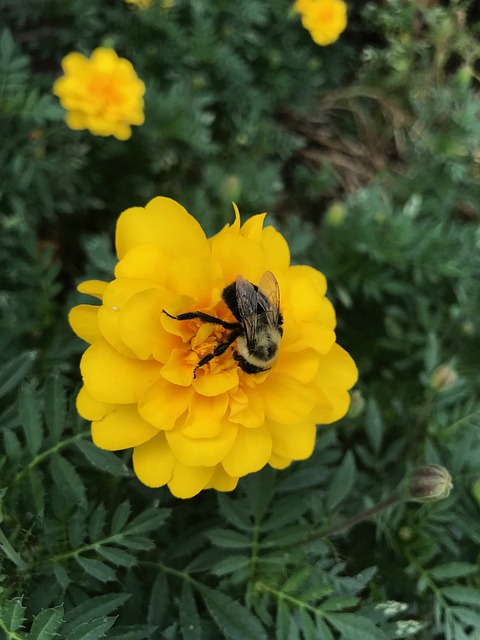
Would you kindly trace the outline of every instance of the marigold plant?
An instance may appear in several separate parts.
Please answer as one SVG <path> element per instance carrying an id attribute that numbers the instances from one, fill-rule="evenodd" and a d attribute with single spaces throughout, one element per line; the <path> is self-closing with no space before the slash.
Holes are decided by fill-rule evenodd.
<path id="1" fill-rule="evenodd" d="M 63 76 L 56 80 L 53 87 L 53 93 L 60 98 L 60 102 L 67 112 L 66 123 L 72 129 L 77 130 L 88 129 L 92 134 L 102 136 L 113 136 L 120 140 L 128 140 L 132 135 L 131 125 L 141 125 L 144 121 L 144 106 L 143 97 L 145 90 L 145 85 L 137 76 L 131 63 L 127 60 L 119 57 L 114 50 L 100 47 L 94 50 L 90 59 L 77 52 L 70 53 L 62 60 Z"/>
<path id="2" fill-rule="evenodd" d="M 81 368 L 84 383 L 77 400 L 78 413 L 92 422 L 92 438 L 98 447 L 110 450 L 133 448 L 133 466 L 138 479 L 150 487 L 168 486 L 174 495 L 186 499 L 209 487 L 226 492 L 235 488 L 239 477 L 257 471 L 268 464 L 279 470 L 312 454 L 317 424 L 332 423 L 346 414 L 350 400 L 348 391 L 356 381 L 357 373 L 353 359 L 336 343 L 334 310 L 326 296 L 326 277 L 308 265 L 291 266 L 288 246 L 283 236 L 271 226 L 263 228 L 264 214 L 254 216 L 241 226 L 237 209 L 234 223 L 208 239 L 198 222 L 181 205 L 170 199 L 158 196 L 143 207 L 129 208 L 120 215 L 116 231 L 116 247 L 119 260 L 112 282 L 86 281 L 78 289 L 101 300 L 101 306 L 82 304 L 72 309 L 69 318 L 73 330 L 90 345 L 82 357 Z M 196 317 L 180 321 L 168 315 L 201 312 L 230 324 L 236 320 L 222 298 L 223 290 L 241 275 L 256 286 L 264 272 L 272 271 L 279 285 L 283 332 L 277 356 L 268 370 L 253 374 L 241 369 L 234 341 L 225 351 L 198 368 L 197 364 L 228 338 L 228 330 L 220 324 L 205 323 Z"/>
<path id="3" fill-rule="evenodd" d="M 294 9 L 300 14 L 303 27 L 309 31 L 312 38 L 318 45 L 325 46 L 331 44 L 336 41 L 341 33 L 345 30 L 347 23 L 347 8 L 343 0 L 295 0 Z"/>

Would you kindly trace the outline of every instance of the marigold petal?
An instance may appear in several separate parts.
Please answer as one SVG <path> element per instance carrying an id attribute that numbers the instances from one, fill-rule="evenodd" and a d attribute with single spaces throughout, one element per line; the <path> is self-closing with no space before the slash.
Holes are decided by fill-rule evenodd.
<path id="1" fill-rule="evenodd" d="M 275 469 L 282 470 L 286 468 L 291 464 L 292 460 L 287 458 L 281 457 L 274 453 L 273 452 L 268 462 L 269 465 Z"/>
<path id="2" fill-rule="evenodd" d="M 351 356 L 338 344 L 334 344 L 328 353 L 320 355 L 319 367 L 314 382 L 322 388 L 327 388 L 350 389 L 357 382 L 358 376 L 358 370 Z"/>
<path id="3" fill-rule="evenodd" d="M 156 197 L 147 204 L 145 208 L 137 207 L 128 209 L 121 214 L 117 223 L 116 232 L 116 246 L 119 259 L 123 258 L 128 251 L 137 244 L 152 243 L 158 244 L 163 250 L 172 255 L 188 254 L 193 255 L 208 255 L 208 245 L 205 234 L 199 223 L 179 204 L 170 198 Z"/>
<path id="4" fill-rule="evenodd" d="M 285 239 L 274 227 L 268 226 L 263 230 L 262 241 L 262 246 L 265 258 L 266 268 L 276 273 L 288 268 L 290 263 L 290 252 L 287 241 Z"/>
<path id="5" fill-rule="evenodd" d="M 274 422 L 268 422 L 268 428 L 273 441 L 272 449 L 273 453 L 284 458 L 299 460 L 307 459 L 312 453 L 314 448 L 316 435 L 316 424 L 308 422 L 294 425 L 279 424 Z"/>
<path id="6" fill-rule="evenodd" d="M 100 420 L 92 422 L 92 439 L 95 445 L 100 448 L 112 451 L 125 449 L 137 446 L 149 440 L 158 434 L 158 430 L 153 427 L 141 418 L 137 410 L 136 405 L 131 405 L 117 406 Z"/>
<path id="7" fill-rule="evenodd" d="M 311 414 L 312 419 L 318 424 L 329 424 L 335 422 L 345 416 L 350 405 L 351 397 L 347 390 L 332 388 L 324 389 L 318 393 L 319 401 L 317 406 Z"/>
<path id="8" fill-rule="evenodd" d="M 274 369 L 262 385 L 262 396 L 264 401 L 266 417 L 270 420 L 283 424 L 292 425 L 301 422 L 312 410 L 315 406 L 317 401 L 315 389 L 312 387 L 308 387 L 291 377 L 283 374 L 275 374 Z"/>
<path id="9" fill-rule="evenodd" d="M 158 244 L 148 243 L 137 244 L 131 248 L 117 264 L 115 268 L 115 274 L 116 278 L 131 278 L 149 280 L 165 285 L 171 254 Z"/>
<path id="10" fill-rule="evenodd" d="M 92 397 L 102 402 L 124 404 L 137 402 L 146 389 L 157 379 L 161 365 L 154 361 L 140 361 L 129 358 L 121 354 L 110 346 L 104 339 L 99 339 L 87 349 L 82 358 L 80 366 L 85 386 Z"/>
<path id="11" fill-rule="evenodd" d="M 88 392 L 84 386 L 82 386 L 77 396 L 76 403 L 76 407 L 79 414 L 81 416 L 85 419 L 90 421 L 95 420 L 99 420 L 112 410 L 112 404 L 100 402 L 94 399 Z"/>
<path id="12" fill-rule="evenodd" d="M 229 453 L 225 455 L 222 461 L 222 465 L 227 474 L 234 477 L 240 477 L 259 470 L 266 465 L 271 454 L 272 448 L 272 439 L 268 428 L 264 426 L 252 429 L 239 428 L 234 445 Z"/>
<path id="13" fill-rule="evenodd" d="M 320 272 L 306 265 L 291 266 L 288 272 L 290 285 L 289 298 L 289 311 L 296 320 L 300 322 L 308 322 L 317 321 L 321 316 L 323 308 L 323 299 L 325 295 L 327 287 L 325 276 Z"/>
<path id="14" fill-rule="evenodd" d="M 207 396 L 213 396 L 222 394 L 236 388 L 239 381 L 237 369 L 225 370 L 214 374 L 198 375 L 193 381 L 194 388 L 199 394 Z"/>
<path id="15" fill-rule="evenodd" d="M 209 397 L 198 394 L 194 394 L 189 404 L 189 411 L 185 422 L 182 426 L 182 433 L 189 438 L 208 438 L 218 436 L 222 430 L 222 420 L 225 415 L 229 402 L 228 394 L 224 394 L 217 396 Z"/>
<path id="16" fill-rule="evenodd" d="M 90 344 L 91 344 L 101 337 L 101 333 L 99 327 L 98 318 L 99 306 L 82 304 L 71 309 L 68 315 L 68 319 L 71 327 L 77 336 Z"/>
<path id="17" fill-rule="evenodd" d="M 262 213 L 251 216 L 241 227 L 240 232 L 241 235 L 250 239 L 257 244 L 261 244 L 262 240 L 263 230 L 263 226 L 264 220 L 267 214 L 266 213 Z"/>
<path id="18" fill-rule="evenodd" d="M 71 52 L 64 57 L 61 63 L 63 71 L 68 75 L 73 74 L 82 73 L 88 64 L 87 58 L 82 54 L 78 52 Z"/>
<path id="19" fill-rule="evenodd" d="M 205 488 L 211 479 L 215 471 L 215 467 L 192 467 L 186 466 L 176 461 L 172 473 L 172 477 L 168 484 L 169 489 L 175 497 L 185 499 L 190 498 L 196 495 Z"/>
<path id="20" fill-rule="evenodd" d="M 159 429 L 166 430 L 173 428 L 177 420 L 186 410 L 189 405 L 193 392 L 192 387 L 175 385 L 160 377 L 144 392 L 140 398 L 138 406 L 138 410 L 141 416 L 151 424 Z"/>
<path id="21" fill-rule="evenodd" d="M 206 257 L 187 255 L 181 255 L 172 259 L 169 268 L 169 273 L 167 284 L 169 290 L 179 295 L 189 296 L 196 300 L 196 307 L 199 308 L 212 304 L 212 292 L 223 289 L 222 278 L 222 271 L 217 260 L 210 257 Z"/>
<path id="22" fill-rule="evenodd" d="M 176 337 L 164 330 L 161 323 L 163 310 L 169 298 L 169 294 L 165 290 L 155 289 L 148 289 L 134 294 L 126 303 L 119 315 L 118 324 L 118 333 L 122 341 L 138 358 L 145 360 L 152 357 L 164 363 L 169 357 L 173 349 L 180 347 L 181 341 Z"/>
<path id="23" fill-rule="evenodd" d="M 224 492 L 228 492 L 234 490 L 238 483 L 239 478 L 230 476 L 226 473 L 221 465 L 217 465 L 215 468 L 214 474 L 204 488 L 207 489 L 214 489 L 218 491 Z"/>
<path id="24" fill-rule="evenodd" d="M 87 294 L 102 300 L 106 288 L 108 284 L 108 282 L 97 280 L 89 280 L 81 283 L 77 286 L 77 290 L 81 293 Z"/>
<path id="25" fill-rule="evenodd" d="M 237 434 L 237 426 L 230 423 L 224 423 L 220 432 L 217 436 L 205 438 L 191 438 L 186 436 L 180 428 L 176 428 L 166 432 L 167 441 L 175 456 L 179 462 L 188 466 L 213 466 L 219 463 L 231 449 L 234 444 Z"/>
<path id="26" fill-rule="evenodd" d="M 262 250 L 260 246 L 251 240 L 230 231 L 223 234 L 219 234 L 212 239 L 212 255 L 217 258 L 222 267 L 224 280 L 224 284 L 227 285 L 235 281 L 238 275 L 241 275 L 251 282 L 258 283 L 259 279 L 265 270 L 265 264 Z"/>
<path id="27" fill-rule="evenodd" d="M 185 386 L 190 386 L 192 383 L 194 374 L 195 364 L 186 359 L 187 353 L 185 348 L 173 349 L 170 355 L 170 357 L 161 370 L 161 376 L 166 380 L 176 385 Z"/>
<path id="28" fill-rule="evenodd" d="M 260 427 L 265 422 L 265 412 L 261 389 L 245 387 L 239 387 L 236 392 L 231 394 L 229 406 L 230 410 L 229 418 L 231 422 L 237 423 L 247 428 L 253 428 Z"/>
<path id="29" fill-rule="evenodd" d="M 304 384 L 309 383 L 315 375 L 318 369 L 320 355 L 313 349 L 304 349 L 300 351 L 281 350 L 277 361 L 275 365 L 275 374 L 285 374 Z"/>
<path id="30" fill-rule="evenodd" d="M 73 130 L 82 130 L 87 128 L 87 124 L 85 114 L 75 111 L 69 111 L 65 116 L 65 121 L 68 127 Z M 69 108 L 67 100 L 61 100 L 62 105 L 65 109 Z"/>
<path id="31" fill-rule="evenodd" d="M 160 433 L 149 441 L 136 447 L 133 453 L 133 465 L 135 473 L 141 482 L 147 486 L 152 487 L 160 487 L 166 484 L 170 481 L 175 464 L 175 459 L 166 441 L 164 434 Z"/>

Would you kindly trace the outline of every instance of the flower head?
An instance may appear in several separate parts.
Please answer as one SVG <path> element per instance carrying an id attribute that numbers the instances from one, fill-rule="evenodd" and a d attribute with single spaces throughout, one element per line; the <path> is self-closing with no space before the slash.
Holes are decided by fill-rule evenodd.
<path id="1" fill-rule="evenodd" d="M 313 451 L 317 424 L 332 423 L 346 414 L 349 404 L 349 390 L 358 376 L 353 359 L 336 343 L 334 309 L 326 297 L 326 277 L 309 266 L 291 266 L 287 241 L 272 227 L 263 228 L 264 215 L 255 215 L 241 226 L 237 209 L 235 221 L 208 239 L 196 220 L 172 199 L 157 197 L 143 207 L 129 208 L 120 215 L 116 231 L 116 247 L 119 260 L 112 282 L 86 281 L 78 289 L 101 300 L 101 306 L 79 305 L 71 310 L 69 318 L 74 331 L 90 344 L 80 363 L 84 384 L 76 402 L 80 414 L 92 422 L 92 439 L 98 447 L 110 450 L 133 448 L 134 471 L 144 484 L 156 488 L 167 484 L 174 495 L 186 499 L 209 487 L 226 492 L 235 488 L 239 478 L 269 465 L 282 470 L 292 461 L 308 458 Z M 221 296 L 225 288 L 240 280 L 249 291 L 254 291 L 265 271 L 274 274 L 279 288 L 283 333 L 277 353 L 266 371 L 248 373 L 239 358 L 237 340 L 231 340 L 237 318 Z M 219 322 L 204 321 L 210 317 Z"/>
<path id="2" fill-rule="evenodd" d="M 88 129 L 93 135 L 108 136 L 112 135 L 121 140 L 127 140 L 131 135 L 131 125 L 140 125 L 144 123 L 143 96 L 146 86 L 137 76 L 132 65 L 128 60 L 118 57 L 114 50 L 106 48 L 96 48 L 89 59 L 77 52 L 70 53 L 62 61 L 62 67 L 65 75 L 56 80 L 53 87 L 53 93 L 59 97 L 62 105 L 67 110 L 66 121 L 68 126 L 74 130 Z"/>
<path id="3" fill-rule="evenodd" d="M 294 9 L 301 14 L 302 26 L 309 31 L 311 36 L 315 43 L 324 46 L 331 44 L 336 41 L 341 33 L 345 30 L 347 23 L 347 8 L 343 0 L 295 0 Z"/>
<path id="4" fill-rule="evenodd" d="M 125 0 L 126 3 L 130 4 L 135 5 L 140 9 L 145 9 L 149 8 L 152 2 L 152 0 Z"/>

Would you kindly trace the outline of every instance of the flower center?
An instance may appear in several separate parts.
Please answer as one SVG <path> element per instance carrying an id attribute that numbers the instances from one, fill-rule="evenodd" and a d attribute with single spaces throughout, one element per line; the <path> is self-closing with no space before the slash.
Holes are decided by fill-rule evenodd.
<path id="1" fill-rule="evenodd" d="M 123 100 L 123 96 L 117 85 L 109 74 L 96 74 L 88 81 L 87 89 L 92 98 L 93 98 L 98 102 L 99 107 L 103 109 L 111 105 L 119 105 Z"/>
<path id="2" fill-rule="evenodd" d="M 187 361 L 197 367 L 204 359 L 208 360 L 203 364 L 202 363 L 197 371 L 197 376 L 200 371 L 207 373 L 218 373 L 227 369 L 237 366 L 237 364 L 233 357 L 233 353 L 232 346 L 227 347 L 225 351 L 216 357 L 214 354 L 215 350 L 226 343 L 230 335 L 230 331 L 218 325 L 203 323 L 199 320 L 195 320 L 195 331 L 189 343 L 189 353 L 187 357 Z M 210 355 L 214 357 L 209 358 Z"/>

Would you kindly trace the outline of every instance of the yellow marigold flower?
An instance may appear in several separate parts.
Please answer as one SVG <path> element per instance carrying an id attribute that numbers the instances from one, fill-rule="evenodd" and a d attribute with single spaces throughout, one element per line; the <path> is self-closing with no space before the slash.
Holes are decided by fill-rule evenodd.
<path id="1" fill-rule="evenodd" d="M 318 45 L 325 46 L 331 44 L 336 41 L 341 33 L 345 30 L 347 23 L 347 8 L 343 0 L 296 0 L 294 6 L 294 10 L 301 14 L 302 26 L 309 31 L 312 38 Z"/>
<path id="2" fill-rule="evenodd" d="M 209 487 L 222 491 L 233 490 L 241 476 L 257 471 L 267 464 L 282 470 L 294 460 L 307 459 L 313 451 L 317 424 L 332 423 L 346 414 L 350 400 L 348 391 L 358 378 L 353 359 L 336 342 L 334 309 L 326 297 L 326 278 L 310 266 L 290 266 L 289 248 L 283 236 L 270 226 L 263 228 L 264 214 L 254 216 L 241 226 L 237 208 L 234 222 L 209 239 L 199 224 L 178 202 L 159 196 L 143 207 L 129 208 L 120 215 L 116 231 L 116 248 L 119 261 L 112 282 L 88 281 L 79 286 L 79 291 L 101 299 L 101 306 L 83 304 L 73 308 L 68 318 L 75 333 L 90 344 L 80 361 L 84 385 L 77 399 L 78 412 L 92 423 L 92 437 L 96 446 L 109 450 L 133 449 L 133 467 L 138 478 L 151 488 L 166 485 L 175 496 L 186 499 Z M 241 369 L 235 340 L 228 349 L 197 368 L 198 363 L 227 340 L 232 331 L 221 322 L 235 323 L 235 317 L 222 298 L 223 290 L 241 275 L 255 286 L 266 271 L 274 273 L 279 285 L 283 332 L 277 357 L 269 370 L 251 374 Z M 208 324 L 195 316 L 196 311 L 218 318 L 220 324 Z M 188 313 L 195 315 L 182 320 L 167 316 Z"/>
<path id="3" fill-rule="evenodd" d="M 77 52 L 70 53 L 62 61 L 62 67 L 65 75 L 55 81 L 52 92 L 60 98 L 60 102 L 67 112 L 66 123 L 72 130 L 88 129 L 93 135 L 108 136 L 112 135 L 121 140 L 127 140 L 131 135 L 131 125 L 141 125 L 144 121 L 144 109 L 143 95 L 145 91 L 145 85 L 137 76 L 132 65 L 128 60 L 118 57 L 114 50 L 106 48 L 96 48 L 89 59 Z"/>

